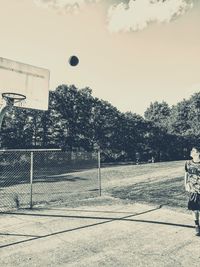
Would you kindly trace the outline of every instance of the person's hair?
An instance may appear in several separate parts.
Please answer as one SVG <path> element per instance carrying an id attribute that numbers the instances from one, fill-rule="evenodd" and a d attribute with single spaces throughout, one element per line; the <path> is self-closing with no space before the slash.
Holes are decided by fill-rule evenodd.
<path id="1" fill-rule="evenodd" d="M 200 151 L 200 145 L 194 145 L 190 148 L 192 149 L 195 148 L 199 153 Z"/>

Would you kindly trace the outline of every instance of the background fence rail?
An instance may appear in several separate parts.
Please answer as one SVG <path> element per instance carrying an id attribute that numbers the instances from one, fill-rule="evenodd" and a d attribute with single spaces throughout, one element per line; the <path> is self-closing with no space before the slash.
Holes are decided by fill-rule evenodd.
<path id="1" fill-rule="evenodd" d="M 0 151 L 0 211 L 3 211 L 16 208 L 31 208 L 35 205 L 57 202 L 70 202 L 87 197 L 97 196 L 101 194 L 101 183 L 99 159 L 99 153 L 93 152 L 71 152 L 37 150 L 20 150 L 8 151 Z"/>

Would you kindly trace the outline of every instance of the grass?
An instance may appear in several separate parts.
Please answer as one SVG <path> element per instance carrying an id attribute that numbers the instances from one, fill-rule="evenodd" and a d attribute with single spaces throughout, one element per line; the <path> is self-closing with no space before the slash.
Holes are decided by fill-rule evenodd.
<path id="1" fill-rule="evenodd" d="M 139 183 L 129 186 L 122 186 L 109 190 L 110 195 L 116 198 L 124 199 L 136 202 L 145 203 L 149 203 L 161 205 L 165 205 L 173 207 L 178 207 L 185 208 L 186 206 L 187 197 L 184 189 L 183 182 L 183 177 L 179 177 L 170 179 L 163 181 L 143 182 Z"/>
<path id="2" fill-rule="evenodd" d="M 184 188 L 184 161 L 178 161 L 176 162 L 170 162 L 132 166 L 132 168 L 126 169 L 128 176 L 123 170 L 119 168 L 119 172 L 117 167 L 111 171 L 115 172 L 115 182 L 111 182 L 113 180 L 109 178 L 107 179 L 112 183 L 110 187 L 108 182 L 107 194 L 115 198 L 118 198 L 130 202 L 147 203 L 159 205 L 165 205 L 170 207 L 179 208 L 187 208 L 187 195 Z M 117 172 L 123 174 L 120 178 Z"/>
<path id="3" fill-rule="evenodd" d="M 164 205 L 169 207 L 186 209 L 187 205 L 187 196 L 184 187 L 184 161 L 178 161 L 176 162 L 167 162 L 151 164 L 139 165 L 117 166 L 108 167 L 101 170 L 102 176 L 102 198 L 86 199 L 81 199 L 76 203 L 79 205 L 89 204 L 90 202 L 94 205 L 101 205 L 110 203 L 110 205 L 119 200 L 125 201 L 127 203 L 137 202 L 140 203 L 146 203 L 160 205 Z M 92 173 L 90 170 L 87 175 Z"/>
<path id="4" fill-rule="evenodd" d="M 65 173 L 57 175 L 54 175 L 52 179 L 37 179 L 33 187 L 33 200 L 36 205 L 40 204 L 46 206 L 50 204 L 53 205 L 80 206 L 90 202 L 95 206 L 99 204 L 103 205 L 104 202 L 112 204 L 112 200 L 115 202 L 119 200 L 125 201 L 129 203 L 135 202 L 165 205 L 173 207 L 184 208 L 186 207 L 187 197 L 183 186 L 184 168 L 184 161 L 179 161 L 175 162 L 166 162 L 150 164 L 136 165 L 124 165 L 101 168 L 102 186 L 102 197 L 98 198 L 98 188 L 97 169 L 84 170 L 79 172 Z M 20 184 L 2 188 L 2 196 L 5 195 L 5 203 L 11 201 L 8 197 L 12 198 L 13 192 L 17 193 L 21 204 L 29 203 L 29 184 L 20 183 Z"/>

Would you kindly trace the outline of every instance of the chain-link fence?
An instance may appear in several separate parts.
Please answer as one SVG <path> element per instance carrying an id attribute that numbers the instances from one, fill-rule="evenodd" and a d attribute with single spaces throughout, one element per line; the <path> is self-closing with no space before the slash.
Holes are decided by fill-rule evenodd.
<path id="1" fill-rule="evenodd" d="M 44 203 L 73 202 L 88 197 L 94 197 L 101 194 L 100 169 L 100 161 L 98 153 L 80 152 L 43 151 L 19 151 L 0 151 L 0 211 L 3 211 L 15 208 L 31 208 L 35 205 L 46 204 Z"/>

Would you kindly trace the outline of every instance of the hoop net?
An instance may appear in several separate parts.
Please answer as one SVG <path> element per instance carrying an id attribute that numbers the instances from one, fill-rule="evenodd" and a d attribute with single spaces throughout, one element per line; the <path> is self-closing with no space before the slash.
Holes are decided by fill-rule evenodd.
<path id="1" fill-rule="evenodd" d="M 22 94 L 17 93 L 5 92 L 7 93 L 2 93 L 2 97 L 6 102 L 6 104 L 10 106 L 10 105 L 14 105 L 14 104 L 22 101 L 26 99 L 26 96 Z"/>

